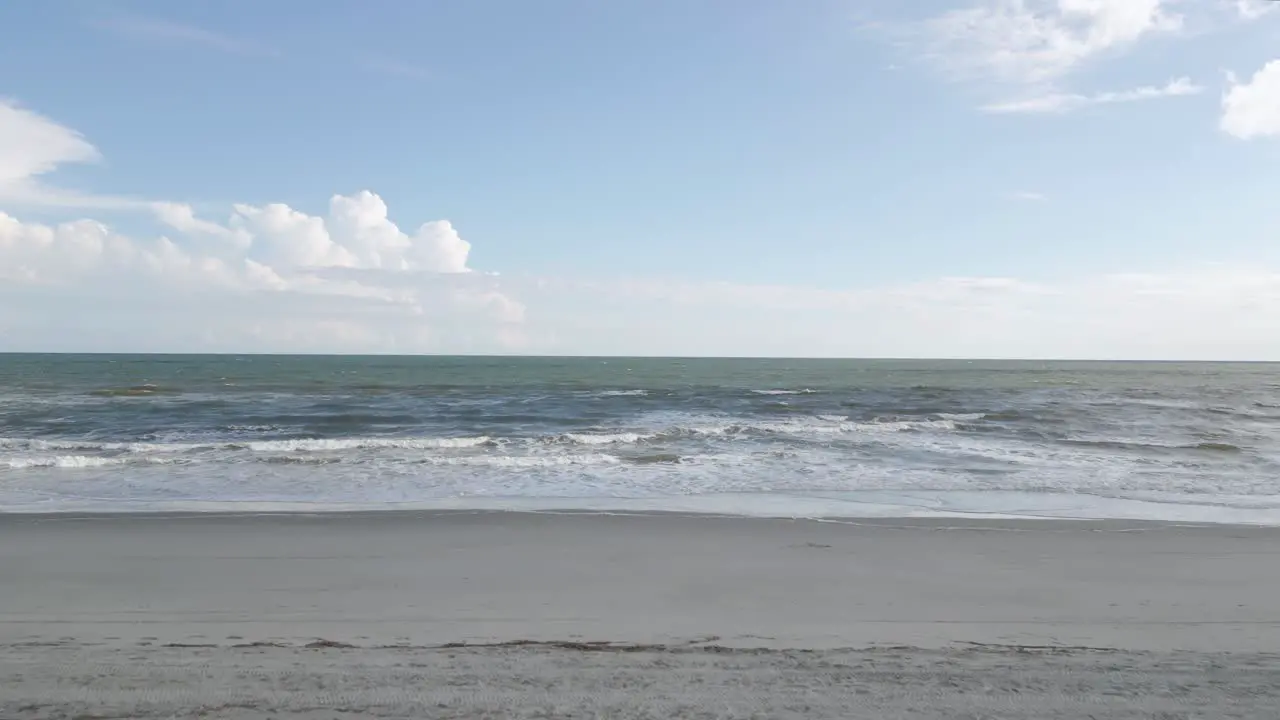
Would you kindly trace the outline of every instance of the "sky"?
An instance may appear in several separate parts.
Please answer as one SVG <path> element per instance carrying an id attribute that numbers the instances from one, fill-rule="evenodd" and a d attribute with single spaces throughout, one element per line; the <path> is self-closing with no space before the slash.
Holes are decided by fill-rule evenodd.
<path id="1" fill-rule="evenodd" d="M 263 3 L 49 0 L 0 4 L 0 352 L 268 352 L 1280 360 L 1280 3 L 1266 0 L 585 0 L 312 0 Z"/>

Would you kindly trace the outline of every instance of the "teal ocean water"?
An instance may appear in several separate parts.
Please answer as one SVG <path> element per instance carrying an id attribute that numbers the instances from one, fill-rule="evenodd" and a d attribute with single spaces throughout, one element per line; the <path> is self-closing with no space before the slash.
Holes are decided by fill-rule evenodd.
<path id="1" fill-rule="evenodd" d="M 1280 365 L 1233 364 L 678 359 L 43 355 L 0 355 L 0 512 L 434 508 L 662 510 L 810 517 L 992 515 L 1030 517 L 1110 517 L 1280 524 Z"/>

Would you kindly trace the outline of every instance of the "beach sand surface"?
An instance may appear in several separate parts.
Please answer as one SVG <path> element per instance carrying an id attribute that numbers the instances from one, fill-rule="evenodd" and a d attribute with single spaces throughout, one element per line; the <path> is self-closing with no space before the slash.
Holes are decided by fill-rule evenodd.
<path id="1" fill-rule="evenodd" d="M 774 718 L 1274 718 L 1280 705 L 1280 528 L 1133 523 L 970 520 L 872 520 L 829 522 L 664 515 L 400 512 L 303 515 L 0 516 L 0 718 L 254 718 L 445 717 Z"/>

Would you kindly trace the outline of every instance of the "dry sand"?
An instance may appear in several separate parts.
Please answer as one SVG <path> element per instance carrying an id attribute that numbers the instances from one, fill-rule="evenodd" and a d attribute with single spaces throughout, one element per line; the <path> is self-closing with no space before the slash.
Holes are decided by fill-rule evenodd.
<path id="1" fill-rule="evenodd" d="M 869 521 L 842 523 L 652 515 L 634 517 L 497 513 L 386 513 L 318 516 L 0 516 L 0 718 L 585 717 L 630 718 L 1269 718 L 1280 717 L 1280 529 L 1119 523 L 956 521 Z"/>

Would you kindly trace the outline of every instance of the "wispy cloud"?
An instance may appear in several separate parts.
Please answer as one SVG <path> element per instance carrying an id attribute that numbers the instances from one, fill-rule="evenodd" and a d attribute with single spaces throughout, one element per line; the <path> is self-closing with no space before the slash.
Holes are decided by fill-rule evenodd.
<path id="1" fill-rule="evenodd" d="M 64 165 L 98 162 L 101 158 L 97 149 L 78 132 L 4 98 L 0 98 L 0 202 L 13 206 L 69 207 L 108 209 L 137 206 L 137 201 L 111 196 L 94 195 L 55 187 L 43 182 L 42 178 Z"/>
<path id="2" fill-rule="evenodd" d="M 1035 191 L 1021 190 L 1008 193 L 1006 197 L 1011 200 L 1027 202 L 1042 202 L 1048 199 L 1045 194 Z"/>
<path id="3" fill-rule="evenodd" d="M 1046 84 L 1063 77 L 1093 58 L 1130 46 L 1149 35 L 1176 31 L 1182 27 L 1183 17 L 1170 11 L 1168 0 L 1092 0 L 1088 2 L 1049 2 L 1042 0 L 983 0 L 971 7 L 950 11 L 928 21 L 924 29 L 935 54 L 948 70 L 1005 83 L 1028 84 Z"/>
<path id="4" fill-rule="evenodd" d="M 1236 0 L 1235 7 L 1239 17 L 1245 20 L 1254 20 L 1270 14 L 1280 8 L 1280 4 L 1272 0 Z"/>
<path id="5" fill-rule="evenodd" d="M 1160 39 L 1172 40 L 1221 31 L 1255 21 L 1280 9 L 1277 0 L 963 0 L 961 7 L 942 12 L 914 25 L 913 48 L 948 78 L 975 86 L 987 99 L 984 112 L 1010 114 L 1060 114 L 1084 108 L 1200 94 L 1205 89 L 1183 76 L 1166 84 L 1097 93 L 1083 92 L 1073 85 L 1083 72 L 1121 63 L 1141 46 Z"/>
<path id="6" fill-rule="evenodd" d="M 365 56 L 357 60 L 360 67 L 370 72 L 416 80 L 433 80 L 438 78 L 438 74 L 431 70 L 422 66 L 394 59 L 384 56 Z"/>
<path id="7" fill-rule="evenodd" d="M 1035 114 L 1064 113 L 1092 106 L 1137 102 L 1162 98 L 1197 95 L 1205 91 L 1203 87 L 1192 82 L 1188 77 L 1173 79 L 1163 86 L 1145 86 L 1123 91 L 1112 91 L 1088 95 L 1073 93 L 1052 92 L 1016 100 L 990 104 L 982 107 L 985 112 L 1005 114 Z"/>
<path id="8" fill-rule="evenodd" d="M 100 27 L 121 35 L 136 38 L 199 46 L 225 53 L 246 56 L 278 56 L 279 51 L 263 45 L 204 28 L 158 18 L 128 17 L 119 17 L 97 23 Z"/>

